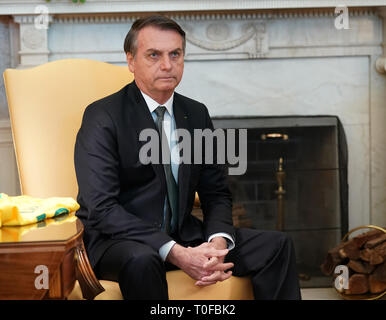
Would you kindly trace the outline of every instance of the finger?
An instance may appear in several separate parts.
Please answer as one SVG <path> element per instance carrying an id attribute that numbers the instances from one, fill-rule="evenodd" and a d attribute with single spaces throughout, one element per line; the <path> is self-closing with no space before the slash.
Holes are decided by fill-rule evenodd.
<path id="1" fill-rule="evenodd" d="M 234 264 L 230 262 L 228 263 L 224 263 L 223 259 L 216 257 L 211 257 L 208 261 L 204 263 L 203 268 L 206 270 L 219 270 L 224 271 L 226 270 L 234 267 Z"/>
<path id="2" fill-rule="evenodd" d="M 215 278 L 212 274 L 212 276 L 205 277 L 200 280 L 206 282 L 212 281 L 210 282 L 216 281 L 214 282 L 223 281 L 229 279 L 232 275 L 232 271 L 226 272 L 228 273 L 220 272 Z"/>
<path id="3" fill-rule="evenodd" d="M 209 259 L 208 262 L 204 263 L 203 268 L 205 269 L 209 269 L 219 263 L 219 259 L 217 257 L 213 257 Z"/>
<path id="4" fill-rule="evenodd" d="M 223 272 L 219 271 L 216 271 L 211 274 L 212 275 L 202 277 L 200 280 L 206 282 L 219 281 L 221 278 L 221 273 Z"/>
<path id="5" fill-rule="evenodd" d="M 221 280 L 219 281 L 223 281 L 229 279 L 232 275 L 232 271 L 228 271 L 227 273 L 222 273 L 221 276 Z"/>
<path id="6" fill-rule="evenodd" d="M 205 270 L 220 271 L 225 271 L 234 267 L 234 264 L 231 262 L 227 263 L 219 263 L 210 268 L 205 268 Z"/>
<path id="7" fill-rule="evenodd" d="M 229 250 L 227 249 L 218 250 L 213 248 L 208 248 L 204 253 L 204 255 L 210 258 L 211 257 L 217 257 L 226 256 L 228 254 Z"/>
<path id="8" fill-rule="evenodd" d="M 207 276 L 209 276 L 214 272 L 211 270 L 205 270 L 200 272 L 201 276 L 200 278 Z"/>
<path id="9" fill-rule="evenodd" d="M 203 243 L 196 247 L 197 248 L 206 248 L 211 247 L 210 243 L 208 242 L 203 242 Z"/>
<path id="10" fill-rule="evenodd" d="M 232 276 L 232 271 L 229 271 L 226 273 L 218 271 L 217 271 L 212 274 L 213 275 L 206 276 L 200 279 L 201 281 L 208 282 L 217 281 L 222 281 L 226 280 Z"/>
<path id="11" fill-rule="evenodd" d="M 211 285 L 216 283 L 216 281 L 214 281 L 208 282 L 199 280 L 199 281 L 196 282 L 195 285 L 200 286 L 206 286 Z"/>

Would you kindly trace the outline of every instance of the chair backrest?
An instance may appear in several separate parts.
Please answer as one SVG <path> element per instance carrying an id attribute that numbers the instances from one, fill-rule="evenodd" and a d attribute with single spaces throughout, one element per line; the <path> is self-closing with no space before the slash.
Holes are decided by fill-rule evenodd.
<path id="1" fill-rule="evenodd" d="M 127 66 L 117 66 L 102 62 L 84 59 L 65 59 L 47 63 L 30 69 L 17 70 L 8 68 L 4 73 L 4 78 L 9 110 L 16 157 L 22 194 L 43 198 L 54 196 L 72 197 L 76 198 L 78 190 L 74 166 L 74 148 L 77 131 L 80 127 L 82 117 L 85 107 L 92 102 L 117 91 L 134 79 L 133 74 L 129 71 Z"/>

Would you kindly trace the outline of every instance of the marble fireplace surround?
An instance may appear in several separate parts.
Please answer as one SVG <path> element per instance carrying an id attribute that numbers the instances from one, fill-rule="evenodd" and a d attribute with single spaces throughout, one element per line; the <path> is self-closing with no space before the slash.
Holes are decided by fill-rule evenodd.
<path id="1" fill-rule="evenodd" d="M 94 59 L 116 64 L 125 65 L 125 59 L 122 49 L 123 39 L 135 18 L 147 12 L 165 12 L 181 24 L 187 33 L 186 61 L 184 78 L 177 91 L 205 103 L 213 117 L 244 116 L 316 115 L 336 115 L 342 121 L 347 138 L 349 154 L 348 180 L 349 184 L 349 228 L 369 223 L 386 226 L 386 145 L 383 140 L 386 135 L 386 95 L 385 62 L 383 56 L 384 35 L 383 22 L 385 1 L 165 1 L 109 1 L 87 0 L 86 4 L 73 6 L 69 1 L 53 1 L 48 5 L 50 25 L 47 30 L 34 28 L 34 8 L 45 1 L 0 1 L 0 14 L 10 15 L 13 20 L 10 32 L 16 40 L 13 45 L 18 67 L 24 68 L 59 59 L 76 57 Z M 334 6 L 346 3 L 356 7 L 349 7 L 349 29 L 336 30 Z M 8 147 L 11 138 L 8 119 L 0 119 L 0 147 Z M 1 176 L 8 173 L 0 171 Z"/>

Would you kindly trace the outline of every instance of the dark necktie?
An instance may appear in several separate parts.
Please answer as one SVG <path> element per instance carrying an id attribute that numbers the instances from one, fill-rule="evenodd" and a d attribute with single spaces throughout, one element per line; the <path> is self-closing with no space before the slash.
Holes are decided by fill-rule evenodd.
<path id="1" fill-rule="evenodd" d="M 167 234 L 171 234 L 175 232 L 177 227 L 178 207 L 178 188 L 172 173 L 171 162 L 171 155 L 167 138 L 163 126 L 163 122 L 164 116 L 166 109 L 163 105 L 156 108 L 155 112 L 157 116 L 156 123 L 159 134 L 161 141 L 161 146 L 162 162 L 165 174 L 166 181 L 167 185 L 167 200 L 163 228 Z"/>

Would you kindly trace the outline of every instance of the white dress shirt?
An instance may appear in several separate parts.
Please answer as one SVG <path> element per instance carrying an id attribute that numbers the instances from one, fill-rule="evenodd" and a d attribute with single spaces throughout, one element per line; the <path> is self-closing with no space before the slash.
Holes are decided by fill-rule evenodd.
<path id="1" fill-rule="evenodd" d="M 173 114 L 173 105 L 174 93 L 163 106 L 165 106 L 167 110 L 164 115 L 163 126 L 168 141 L 171 154 L 171 162 L 172 172 L 177 184 L 178 182 L 179 151 L 177 141 L 175 120 Z M 160 104 L 147 95 L 141 91 L 147 105 L 152 116 L 155 122 L 157 116 L 154 111 Z M 159 253 L 164 262 L 167 256 L 172 248 L 176 243 L 173 239 L 165 244 L 159 249 Z M 216 233 L 209 236 L 208 241 L 209 242 L 214 238 L 219 236 L 224 237 L 227 241 L 229 250 L 233 249 L 235 245 L 233 238 L 229 234 L 225 233 Z M 167 200 L 165 197 L 165 205 Z M 166 207 L 164 205 L 164 210 Z"/>

